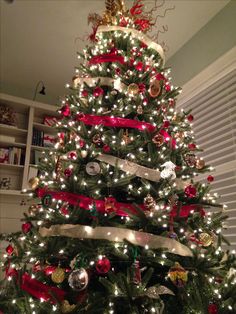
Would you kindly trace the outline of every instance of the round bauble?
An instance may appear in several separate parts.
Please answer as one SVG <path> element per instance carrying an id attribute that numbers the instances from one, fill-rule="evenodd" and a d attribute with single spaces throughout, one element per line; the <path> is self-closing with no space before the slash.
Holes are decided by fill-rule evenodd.
<path id="1" fill-rule="evenodd" d="M 185 195 L 189 198 L 193 198 L 197 196 L 197 190 L 195 186 L 190 184 L 191 185 L 186 186 L 184 191 Z"/>
<path id="2" fill-rule="evenodd" d="M 34 190 L 38 187 L 39 183 L 39 181 L 40 181 L 38 177 L 34 177 L 30 179 L 29 182 L 29 186 L 30 186 L 32 190 Z"/>
<path id="3" fill-rule="evenodd" d="M 128 89 L 127 90 L 129 95 L 134 96 L 138 94 L 139 92 L 139 86 L 137 84 L 133 83 L 131 83 L 128 87 Z"/>
<path id="4" fill-rule="evenodd" d="M 197 157 L 193 154 L 186 154 L 184 157 L 184 159 L 187 165 L 188 166 L 192 168 L 196 166 L 196 161 L 197 163 L 196 158 Z"/>
<path id="5" fill-rule="evenodd" d="M 97 145 L 100 145 L 102 142 L 101 135 L 99 134 L 95 134 L 92 139 L 92 142 Z"/>
<path id="6" fill-rule="evenodd" d="M 23 223 L 22 226 L 22 231 L 23 233 L 27 233 L 31 230 L 32 226 L 33 225 L 29 222 L 25 222 L 27 223 Z"/>
<path id="7" fill-rule="evenodd" d="M 152 98 L 153 98 L 157 97 L 160 93 L 161 92 L 161 88 L 160 81 L 159 80 L 156 80 L 152 81 L 152 82 L 149 89 L 149 93 Z"/>
<path id="8" fill-rule="evenodd" d="M 154 143 L 159 147 L 163 145 L 164 141 L 164 137 L 160 134 L 156 134 L 152 139 L 153 144 Z"/>
<path id="9" fill-rule="evenodd" d="M 68 178 L 72 175 L 73 171 L 71 168 L 66 168 L 64 171 L 64 175 Z"/>
<path id="10" fill-rule="evenodd" d="M 82 290 L 86 289 L 86 288 L 88 284 L 88 275 L 87 271 L 83 268 L 79 268 L 71 272 L 68 279 L 69 286 L 74 290 L 78 291 L 82 291 Z"/>
<path id="11" fill-rule="evenodd" d="M 53 272 L 51 275 L 51 277 L 52 281 L 58 284 L 62 283 L 64 281 L 65 277 L 65 272 L 62 268 L 58 267 Z"/>
<path id="12" fill-rule="evenodd" d="M 208 247 L 209 246 L 213 243 L 213 239 L 212 235 L 209 234 L 204 232 L 205 233 L 201 233 L 199 236 L 199 240 L 204 247 Z"/>
<path id="13" fill-rule="evenodd" d="M 108 273 L 111 267 L 111 265 L 109 259 L 105 257 L 102 257 L 104 258 L 98 260 L 96 264 L 96 269 L 99 274 L 104 274 Z"/>
<path id="14" fill-rule="evenodd" d="M 87 174 L 91 175 L 92 176 L 99 174 L 101 170 L 99 163 L 95 162 L 89 162 L 88 164 L 87 162 L 86 169 Z"/>
<path id="15" fill-rule="evenodd" d="M 216 304 L 212 303 L 208 305 L 208 313 L 211 314 L 218 314 L 218 306 Z"/>

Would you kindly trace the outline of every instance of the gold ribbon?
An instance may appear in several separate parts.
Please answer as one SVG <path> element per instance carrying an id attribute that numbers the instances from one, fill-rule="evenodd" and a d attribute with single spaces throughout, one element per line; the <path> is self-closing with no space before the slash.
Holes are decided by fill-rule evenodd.
<path id="1" fill-rule="evenodd" d="M 98 84 L 99 80 L 100 81 L 100 85 L 111 86 L 115 88 L 120 91 L 122 91 L 126 90 L 127 86 L 118 79 L 114 79 L 109 77 L 77 77 L 77 78 L 73 80 L 73 82 L 74 86 L 76 89 L 77 85 L 81 85 L 85 83 L 91 87 L 92 87 Z"/>
<path id="2" fill-rule="evenodd" d="M 96 239 L 107 240 L 115 242 L 122 242 L 126 240 L 135 245 L 152 249 L 157 249 L 161 248 L 165 249 L 169 252 L 175 254 L 183 256 L 188 256 L 192 257 L 193 255 L 190 249 L 186 246 L 176 241 L 176 240 L 160 236 L 148 233 L 115 227 L 97 227 L 93 228 L 89 226 L 68 224 L 61 225 L 52 225 L 50 228 L 42 227 L 39 228 L 39 232 L 42 237 L 60 236 L 83 239 Z"/>
<path id="3" fill-rule="evenodd" d="M 160 171 L 155 169 L 148 168 L 143 166 L 141 166 L 133 162 L 116 157 L 111 155 L 101 154 L 96 159 L 100 161 L 108 163 L 109 165 L 116 166 L 121 170 L 128 173 L 132 175 L 135 175 L 139 177 L 144 178 L 151 181 L 158 182 L 160 179 Z"/>
<path id="4" fill-rule="evenodd" d="M 146 35 L 139 31 L 135 29 L 118 26 L 112 26 L 106 25 L 108 26 L 99 26 L 97 30 L 98 35 L 100 33 L 114 31 L 120 31 L 126 33 L 131 33 L 133 37 L 145 43 L 148 47 L 153 49 L 158 52 L 161 57 L 163 61 L 163 66 L 165 62 L 165 58 L 163 48 L 158 44 L 152 41 L 153 40 Z"/>

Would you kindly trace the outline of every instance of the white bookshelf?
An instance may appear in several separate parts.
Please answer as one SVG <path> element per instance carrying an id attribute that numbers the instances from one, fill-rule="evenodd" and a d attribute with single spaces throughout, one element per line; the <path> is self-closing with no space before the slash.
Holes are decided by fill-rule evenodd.
<path id="1" fill-rule="evenodd" d="M 19 164 L 21 165 L 0 163 L 0 177 L 11 177 L 11 186 L 9 190 L 0 189 L 0 198 L 7 196 L 24 196 L 21 191 L 28 188 L 28 176 L 30 167 L 38 168 L 34 163 L 35 151 L 44 151 L 53 149 L 51 148 L 32 145 L 33 128 L 34 128 L 45 133 L 55 135 L 56 131 L 54 128 L 43 124 L 43 120 L 45 116 L 58 116 L 57 111 L 57 106 L 50 105 L 6 94 L 0 93 L 0 104 L 4 104 L 10 107 L 14 110 L 16 117 L 16 126 L 12 126 L 3 124 L 0 124 L 0 148 L 18 147 L 25 151 L 24 164 Z M 14 141 L 8 141 L 3 139 L 8 137 L 6 136 L 14 138 Z"/>

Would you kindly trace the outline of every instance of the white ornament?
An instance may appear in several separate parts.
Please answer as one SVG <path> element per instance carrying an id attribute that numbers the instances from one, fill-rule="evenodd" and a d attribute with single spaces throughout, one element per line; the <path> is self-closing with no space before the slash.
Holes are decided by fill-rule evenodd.
<path id="1" fill-rule="evenodd" d="M 176 165 L 170 161 L 167 161 L 169 162 L 165 162 L 162 166 L 161 164 L 161 167 L 164 168 L 161 172 L 160 174 L 161 178 L 166 179 L 175 179 L 176 177 L 175 169 Z"/>
<path id="2" fill-rule="evenodd" d="M 82 158 L 86 158 L 88 154 L 89 153 L 85 150 L 82 150 L 81 152 L 81 156 Z"/>

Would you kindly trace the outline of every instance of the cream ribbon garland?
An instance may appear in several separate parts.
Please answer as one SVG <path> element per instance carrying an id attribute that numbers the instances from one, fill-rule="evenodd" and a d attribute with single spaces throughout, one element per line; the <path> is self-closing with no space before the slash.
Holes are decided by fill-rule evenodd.
<path id="1" fill-rule="evenodd" d="M 74 87 L 75 87 L 76 89 L 77 85 L 82 85 L 85 83 L 91 87 L 96 86 L 100 80 L 100 85 L 111 86 L 118 90 L 122 92 L 122 91 L 126 90 L 127 86 L 118 79 L 114 79 L 109 77 L 88 77 L 77 77 L 77 78 L 73 80 Z"/>
<path id="2" fill-rule="evenodd" d="M 154 234 L 115 227 L 97 227 L 93 228 L 89 226 L 68 224 L 64 224 L 62 225 L 52 225 L 50 228 L 42 227 L 39 228 L 39 232 L 42 237 L 60 236 L 83 239 L 91 239 L 106 240 L 116 242 L 122 242 L 126 240 L 135 245 L 152 249 L 157 249 L 161 248 L 166 250 L 171 253 L 183 256 L 187 256 L 192 257 L 193 255 L 190 249 L 186 246 L 180 243 L 173 239 L 155 235 Z"/>
<path id="3" fill-rule="evenodd" d="M 147 45 L 148 47 L 153 49 L 159 53 L 163 61 L 163 66 L 165 62 L 165 58 L 163 49 L 160 45 L 156 43 L 151 39 L 147 36 L 141 32 L 137 30 L 132 28 L 128 28 L 119 26 L 99 26 L 97 30 L 98 35 L 100 33 L 114 31 L 120 31 L 126 33 L 131 33 L 133 37 L 141 41 Z"/>
<path id="4" fill-rule="evenodd" d="M 111 155 L 101 154 L 96 159 L 100 161 L 108 163 L 109 165 L 116 166 L 123 171 L 129 173 L 127 174 L 135 175 L 139 177 L 144 178 L 151 181 L 158 182 L 160 179 L 160 171 L 155 169 L 148 168 L 143 166 L 141 166 L 133 162 L 116 157 Z"/>

